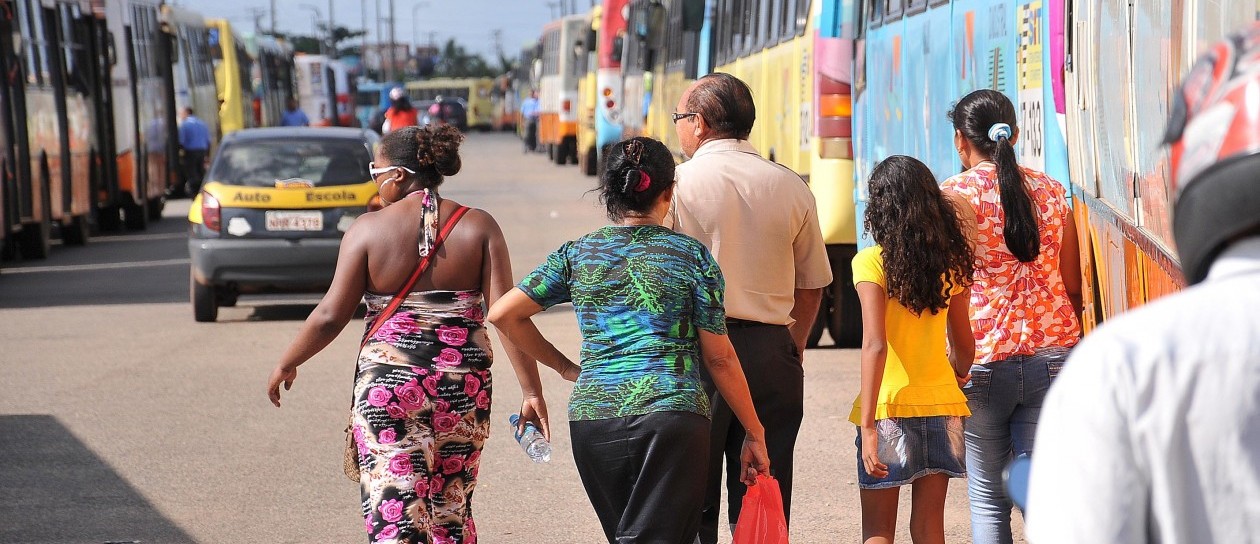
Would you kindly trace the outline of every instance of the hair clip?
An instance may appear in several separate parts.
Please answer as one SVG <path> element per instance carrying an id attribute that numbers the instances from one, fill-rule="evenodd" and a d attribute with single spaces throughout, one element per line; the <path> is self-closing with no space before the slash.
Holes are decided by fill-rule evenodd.
<path id="1" fill-rule="evenodd" d="M 640 165 L 642 154 L 644 150 L 644 146 L 642 142 L 638 140 L 632 140 L 627 143 L 624 154 L 629 162 L 636 166 Z"/>

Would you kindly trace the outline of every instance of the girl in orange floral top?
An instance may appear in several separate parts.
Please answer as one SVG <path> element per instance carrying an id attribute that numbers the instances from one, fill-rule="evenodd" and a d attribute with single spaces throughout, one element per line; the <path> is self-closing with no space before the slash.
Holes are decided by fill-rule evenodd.
<path id="1" fill-rule="evenodd" d="M 1010 524 L 1011 503 L 1002 488 L 1002 471 L 1012 457 L 1031 452 L 1042 399 L 1070 350 L 1080 337 L 1080 271 L 1077 238 L 1063 186 L 1043 173 L 1018 166 L 1014 149 L 1019 135 L 1014 107 L 1006 96 L 993 90 L 978 90 L 962 98 L 949 114 L 955 129 L 955 145 L 966 171 L 945 181 L 942 188 L 957 194 L 964 214 L 975 222 L 971 227 L 976 259 L 969 314 L 977 347 L 971 382 L 964 389 L 972 415 L 966 423 L 967 468 L 974 543 L 1012 543 Z"/>

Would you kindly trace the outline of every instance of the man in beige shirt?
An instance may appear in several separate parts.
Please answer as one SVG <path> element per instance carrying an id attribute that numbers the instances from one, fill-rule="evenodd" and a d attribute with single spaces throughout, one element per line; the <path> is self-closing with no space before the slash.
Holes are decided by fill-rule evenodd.
<path id="1" fill-rule="evenodd" d="M 811 191 L 796 172 L 763 158 L 747 140 L 755 119 L 755 108 L 748 85 L 732 75 L 716 73 L 701 78 L 685 91 L 673 116 L 682 149 L 691 159 L 677 167 L 675 197 L 665 224 L 706 244 L 718 261 L 726 282 L 725 303 L 729 335 L 748 381 L 759 417 L 764 421 L 772 473 L 779 482 L 786 514 L 790 514 L 793 450 L 803 413 L 803 376 L 801 356 L 821 298 L 821 289 L 833 281 Z M 704 375 L 713 403 L 711 447 L 707 496 L 701 522 L 700 541 L 706 544 L 716 543 L 724 459 L 727 463 L 728 520 L 732 527 L 738 517 L 745 489 L 739 478 L 739 456 L 745 433 L 725 402 Z"/>

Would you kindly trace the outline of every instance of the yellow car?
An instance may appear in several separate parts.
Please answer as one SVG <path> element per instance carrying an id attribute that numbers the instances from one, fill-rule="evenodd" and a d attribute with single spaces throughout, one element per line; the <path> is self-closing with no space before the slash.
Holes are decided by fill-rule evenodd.
<path id="1" fill-rule="evenodd" d="M 381 207 L 377 189 L 368 172 L 378 136 L 368 129 L 288 127 L 241 130 L 223 138 L 200 194 L 196 196 L 189 211 L 190 297 L 196 322 L 215 321 L 219 307 L 234 305 L 240 294 L 284 292 L 324 292 L 331 283 L 342 236 L 359 215 Z"/>

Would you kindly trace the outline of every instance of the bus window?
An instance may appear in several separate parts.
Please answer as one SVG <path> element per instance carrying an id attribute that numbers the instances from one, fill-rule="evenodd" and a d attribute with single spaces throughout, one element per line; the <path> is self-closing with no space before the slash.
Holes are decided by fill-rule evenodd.
<path id="1" fill-rule="evenodd" d="M 907 0 L 906 2 L 905 13 L 907 16 L 917 14 L 926 11 L 928 3 L 928 0 Z"/>
<path id="2" fill-rule="evenodd" d="M 900 19 L 902 15 L 902 0 L 886 0 L 884 20 L 888 22 L 894 21 Z"/>

